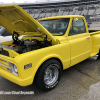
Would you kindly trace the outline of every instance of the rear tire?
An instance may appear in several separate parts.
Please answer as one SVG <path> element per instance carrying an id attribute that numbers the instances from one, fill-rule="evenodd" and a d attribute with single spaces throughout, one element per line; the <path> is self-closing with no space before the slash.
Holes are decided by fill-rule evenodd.
<path id="1" fill-rule="evenodd" d="M 98 55 L 97 59 L 100 59 L 100 50 L 99 53 L 96 55 Z"/>
<path id="2" fill-rule="evenodd" d="M 56 87 L 59 82 L 61 76 L 62 70 L 61 65 L 58 61 L 54 59 L 49 59 L 51 60 L 48 60 L 44 63 L 43 64 L 38 71 L 35 78 L 35 85 L 40 89 L 46 91 L 48 91 Z"/>

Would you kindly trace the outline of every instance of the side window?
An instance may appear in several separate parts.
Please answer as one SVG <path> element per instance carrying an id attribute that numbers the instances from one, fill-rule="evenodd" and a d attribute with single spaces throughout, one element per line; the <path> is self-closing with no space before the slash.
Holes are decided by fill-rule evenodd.
<path id="1" fill-rule="evenodd" d="M 76 22 L 73 18 L 73 21 L 69 32 L 69 36 L 72 35 L 84 33 L 86 33 L 86 30 L 85 25 L 83 19 L 78 19 Z"/>

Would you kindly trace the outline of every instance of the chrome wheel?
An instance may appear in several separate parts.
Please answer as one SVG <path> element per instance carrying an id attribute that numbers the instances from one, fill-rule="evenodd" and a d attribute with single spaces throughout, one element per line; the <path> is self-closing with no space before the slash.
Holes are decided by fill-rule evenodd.
<path id="1" fill-rule="evenodd" d="M 50 59 L 48 60 L 44 63 L 42 65 L 38 71 L 35 77 L 35 85 L 40 89 L 46 91 L 48 91 L 56 87 L 59 82 L 61 76 L 62 70 L 61 64 L 59 63 L 60 62 L 55 59 Z"/>
<path id="2" fill-rule="evenodd" d="M 52 64 L 48 66 L 44 72 L 44 82 L 47 86 L 51 86 L 55 84 L 57 82 L 59 74 L 58 65 L 56 64 Z"/>

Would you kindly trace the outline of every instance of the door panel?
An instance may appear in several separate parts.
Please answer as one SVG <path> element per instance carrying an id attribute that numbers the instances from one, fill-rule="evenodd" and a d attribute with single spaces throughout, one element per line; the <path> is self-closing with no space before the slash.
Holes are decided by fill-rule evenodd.
<path id="1" fill-rule="evenodd" d="M 86 28 L 87 26 L 84 21 L 84 19 L 80 18 L 74 18 L 73 17 L 71 26 L 68 36 L 69 34 L 68 39 L 68 40 L 71 46 L 71 65 L 69 66 L 71 66 L 80 62 L 84 60 L 90 56 L 92 45 L 92 41 L 91 37 Z"/>
<path id="2" fill-rule="evenodd" d="M 90 37 L 89 33 L 83 33 L 81 34 L 73 35 L 68 37 L 68 41 L 70 42 L 71 48 L 71 66 L 89 57 L 91 52 L 92 44 L 91 35 Z"/>

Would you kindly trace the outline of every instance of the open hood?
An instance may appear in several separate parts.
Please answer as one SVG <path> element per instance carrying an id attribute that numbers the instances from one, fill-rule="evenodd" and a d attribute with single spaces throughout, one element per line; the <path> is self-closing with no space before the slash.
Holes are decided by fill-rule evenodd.
<path id="1" fill-rule="evenodd" d="M 20 7 L 17 5 L 4 5 L 0 6 L 0 24 L 4 27 L 11 33 L 13 34 L 13 32 L 16 32 L 20 35 L 47 35 L 52 41 L 54 45 L 56 42 L 55 38 L 51 35 L 53 34 L 48 33 L 50 32 L 48 31 L 38 22 L 24 10 Z"/>

